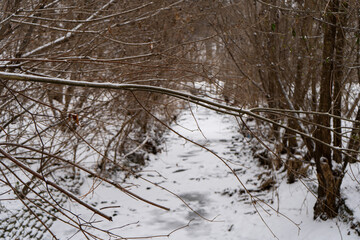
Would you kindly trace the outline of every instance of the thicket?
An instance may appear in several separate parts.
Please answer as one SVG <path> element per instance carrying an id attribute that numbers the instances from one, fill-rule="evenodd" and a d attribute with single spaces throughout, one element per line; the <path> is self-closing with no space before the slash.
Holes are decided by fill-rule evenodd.
<path id="1" fill-rule="evenodd" d="M 270 129 L 265 142 L 259 132 L 250 131 L 266 148 L 264 158 L 272 169 L 286 168 L 288 181 L 292 183 L 304 175 L 309 166 L 315 166 L 318 184 L 314 218 L 327 219 L 337 217 L 345 203 L 341 195 L 341 183 L 349 165 L 358 162 L 360 115 L 359 100 L 360 68 L 359 3 L 355 0 L 331 0 L 327 1 L 295 0 L 180 1 L 88 1 L 9 0 L 1 2 L 0 31 L 0 122 L 1 182 L 3 188 L 13 192 L 14 199 L 21 202 L 37 218 L 31 207 L 46 204 L 50 206 L 71 224 L 80 229 L 79 222 L 72 220 L 76 213 L 66 211 L 51 198 L 52 188 L 108 219 L 112 219 L 84 202 L 56 181 L 56 175 L 65 171 L 75 178 L 78 171 L 85 171 L 96 179 L 105 181 L 122 191 L 155 206 L 164 208 L 130 192 L 111 179 L 111 171 L 121 171 L 126 176 L 136 173 L 137 165 L 144 162 L 145 152 L 156 152 L 159 137 L 169 123 L 175 119 L 183 103 L 189 101 L 239 118 L 246 128 L 244 117 L 252 117 L 260 125 L 267 125 Z M 223 96 L 223 100 L 209 98 L 207 93 L 197 91 L 195 82 L 203 81 L 216 86 Z M 95 159 L 92 166 L 85 165 L 85 159 Z M 45 229 L 51 232 L 46 223 L 41 222 Z"/>

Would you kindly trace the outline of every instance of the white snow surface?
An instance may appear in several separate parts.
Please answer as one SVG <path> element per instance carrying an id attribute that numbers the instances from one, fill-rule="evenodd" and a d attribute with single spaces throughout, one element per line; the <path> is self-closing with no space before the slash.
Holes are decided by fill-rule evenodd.
<path id="1" fill-rule="evenodd" d="M 107 221 L 72 202 L 67 206 L 83 218 L 94 222 L 94 226 L 111 230 L 123 238 L 149 237 L 153 236 L 157 239 L 186 240 L 186 239 L 199 240 L 219 239 L 224 240 L 241 239 L 245 240 L 268 239 L 301 240 L 312 239 L 320 240 L 343 239 L 360 239 L 348 225 L 336 219 L 324 222 L 313 220 L 313 207 L 316 199 L 306 186 L 311 184 L 314 179 L 304 179 L 303 182 L 298 181 L 291 185 L 287 184 L 283 172 L 276 175 L 278 189 L 261 192 L 251 192 L 270 205 L 267 205 L 258 201 L 254 208 L 247 193 L 238 194 L 243 187 L 223 162 L 211 153 L 185 140 L 171 131 L 165 136 L 164 149 L 160 154 L 153 155 L 140 174 L 145 178 L 168 189 L 180 197 L 181 199 L 161 189 L 138 178 L 131 178 L 128 182 L 134 183 L 130 190 L 149 200 L 170 208 L 169 212 L 134 199 L 104 183 L 83 199 L 100 209 L 113 217 L 113 222 Z M 249 140 L 237 131 L 238 127 L 235 118 L 212 112 L 213 111 L 192 105 L 192 114 L 190 110 L 185 111 L 172 126 L 174 130 L 195 141 L 204 144 L 229 162 L 247 189 L 256 191 L 258 185 L 257 175 L 266 171 L 251 156 Z M 360 200 L 359 186 L 350 174 L 344 180 L 344 195 L 348 198 L 347 203 L 355 212 L 355 216 L 359 217 Z M 51 228 L 60 239 L 85 239 L 83 235 L 58 220 Z M 90 191 L 93 183 L 88 177 L 81 189 L 83 196 Z M 182 200 L 205 218 L 211 220 L 215 218 L 212 222 L 201 218 L 184 204 Z M 354 176 L 359 176 L 359 167 L 352 165 Z M 104 234 L 103 239 L 121 239 Z M 204 135 L 198 130 L 193 113 Z"/>

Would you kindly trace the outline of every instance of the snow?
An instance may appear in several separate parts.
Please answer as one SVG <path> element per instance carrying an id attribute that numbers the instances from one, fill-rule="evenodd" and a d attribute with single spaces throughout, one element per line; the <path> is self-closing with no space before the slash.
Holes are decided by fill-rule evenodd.
<path id="1" fill-rule="evenodd" d="M 287 240 L 308 239 L 326 240 L 335 239 L 360 239 L 348 226 L 337 219 L 324 222 L 313 220 L 313 208 L 316 198 L 309 190 L 314 188 L 314 179 L 305 179 L 288 185 L 284 174 L 278 173 L 276 190 L 264 191 L 257 191 L 259 184 L 258 175 L 267 171 L 252 159 L 248 137 L 244 137 L 238 132 L 236 122 L 232 117 L 217 114 L 209 110 L 191 105 L 192 111 L 201 130 L 199 130 L 190 110 L 184 112 L 173 126 L 173 129 L 186 137 L 204 145 L 222 157 L 236 171 L 241 181 L 240 183 L 222 161 L 213 154 L 185 140 L 173 132 L 169 132 L 165 137 L 163 153 L 154 155 L 140 174 L 141 178 L 132 178 L 127 182 L 133 184 L 130 190 L 146 199 L 170 208 L 169 212 L 136 200 L 119 191 L 115 190 L 106 184 L 102 184 L 89 194 L 93 186 L 93 181 L 87 177 L 81 189 L 84 200 L 106 213 L 113 216 L 113 222 L 106 221 L 73 202 L 68 203 L 70 208 L 84 219 L 91 220 L 94 226 L 110 230 L 123 238 L 156 236 L 160 239 L 182 240 L 187 239 L 199 240 L 210 239 L 283 239 Z M 356 210 L 355 217 L 359 217 L 359 186 L 349 175 L 344 180 L 344 195 L 348 197 L 347 202 L 352 209 Z M 51 228 L 60 239 L 85 239 L 82 234 L 59 221 L 55 221 Z M 250 191 L 254 198 L 243 192 L 242 184 Z M 99 235 L 105 239 L 115 239 L 106 234 Z M 359 168 L 353 168 L 355 176 L 359 176 Z M 254 206 L 252 200 L 258 200 Z M 159 185 L 168 191 L 154 185 Z"/>

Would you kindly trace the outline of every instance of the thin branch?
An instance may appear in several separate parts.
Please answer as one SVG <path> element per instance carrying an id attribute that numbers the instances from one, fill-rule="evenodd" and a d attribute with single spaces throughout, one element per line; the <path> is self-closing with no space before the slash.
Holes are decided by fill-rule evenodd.
<path id="1" fill-rule="evenodd" d="M 167 211 L 170 211 L 170 209 L 161 205 L 155 203 L 145 199 L 119 185 L 120 184 L 116 183 L 109 179 L 103 177 L 91 171 L 84 167 L 80 166 L 80 165 L 73 162 L 60 157 L 56 155 L 51 154 L 45 151 L 39 150 L 32 147 L 18 144 L 14 143 L 2 142 L 0 142 L 0 145 L 15 146 L 31 150 L 40 153 L 44 154 L 50 157 L 55 158 L 75 167 L 103 181 L 108 183 L 127 194 L 137 199 Z"/>
<path id="2" fill-rule="evenodd" d="M 74 195 L 70 192 L 64 189 L 55 183 L 44 178 L 42 175 L 25 165 L 14 157 L 8 153 L 3 149 L 0 146 L 0 153 L 3 155 L 15 164 L 22 169 L 23 169 L 31 174 L 35 177 L 43 181 L 47 184 L 55 188 L 66 195 L 70 198 L 97 214 L 101 216 L 110 221 L 112 221 L 112 217 L 105 214 L 91 206 L 81 200 Z"/>
<path id="3" fill-rule="evenodd" d="M 24 54 L 22 54 L 22 57 L 28 57 L 39 52 L 43 51 L 62 43 L 67 41 L 69 39 L 74 36 L 74 33 L 72 32 L 68 32 L 66 35 L 48 43 L 34 49 Z M 105 9 L 111 5 L 116 0 L 110 0 L 110 1 L 97 11 L 88 18 L 85 20 L 89 20 L 88 21 L 95 18 L 95 17 Z M 85 23 L 80 23 L 75 27 L 70 30 L 72 31 L 76 31 L 81 28 L 84 24 Z"/>
<path id="4" fill-rule="evenodd" d="M 245 109 L 229 106 L 187 93 L 175 90 L 155 86 L 131 84 L 125 84 L 107 83 L 95 82 L 81 81 L 69 80 L 58 78 L 37 76 L 33 75 L 13 73 L 4 72 L 0 71 L 0 78 L 11 80 L 58 84 L 92 88 L 109 89 L 114 89 L 132 91 L 142 91 L 153 92 L 167 95 L 186 100 L 213 110 L 236 116 L 243 115 L 247 115 L 262 121 L 267 122 L 285 129 L 291 130 L 292 132 L 310 140 L 317 142 L 337 151 L 344 150 L 351 152 L 354 150 L 348 149 L 340 149 L 329 144 L 321 140 L 299 130 L 287 126 L 257 114 L 253 109 Z M 353 157 L 344 152 L 345 155 L 353 159 Z M 320 112 L 319 114 L 329 114 Z"/>

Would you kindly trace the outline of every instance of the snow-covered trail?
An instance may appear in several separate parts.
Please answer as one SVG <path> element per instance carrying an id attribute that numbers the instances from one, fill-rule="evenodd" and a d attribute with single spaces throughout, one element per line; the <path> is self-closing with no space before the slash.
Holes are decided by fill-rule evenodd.
<path id="1" fill-rule="evenodd" d="M 72 203 L 72 207 L 85 219 L 100 220 L 95 226 L 111 230 L 124 238 L 131 238 L 151 236 L 157 236 L 161 239 L 183 240 L 234 239 L 275 239 L 273 235 L 249 201 L 247 193 L 238 194 L 243 188 L 228 168 L 213 154 L 187 141 L 170 131 L 165 137 L 164 151 L 157 155 L 153 156 L 141 173 L 141 176 L 177 194 L 181 199 L 161 189 L 138 178 L 129 180 L 136 185 L 130 189 L 145 198 L 170 208 L 169 212 L 159 209 L 140 201 L 135 200 L 126 195 L 103 184 L 85 199 L 101 210 L 113 216 L 113 222 L 104 221 Z M 174 130 L 191 139 L 204 145 L 224 158 L 231 161 L 231 165 L 247 188 L 251 190 L 256 190 L 259 184 L 256 175 L 266 171 L 257 165 L 256 161 L 252 159 L 247 138 L 238 133 L 235 120 L 229 116 L 225 116 L 203 108 L 192 105 L 192 112 L 188 110 L 184 112 L 173 126 Z M 286 184 L 286 180 L 279 179 L 278 197 L 275 191 L 252 193 L 267 201 L 273 201 L 272 206 L 300 225 L 301 230 L 289 220 L 273 211 L 268 206 L 261 204 L 265 210 L 271 210 L 269 215 L 257 204 L 257 209 L 277 238 L 286 240 L 293 239 L 315 239 L 319 240 L 344 239 L 359 239 L 354 234 L 348 235 L 348 226 L 336 221 L 316 222 L 312 220 L 312 210 L 315 199 L 300 182 L 290 185 Z M 57 221 L 52 227 L 57 234 L 67 240 L 75 232 Z M 92 187 L 92 181 L 86 181 L 81 190 L 81 194 L 87 193 Z M 191 208 L 204 217 L 210 220 L 216 218 L 213 222 L 204 220 L 186 206 L 182 200 L 186 202 Z M 83 239 L 84 235 L 78 234 L 70 239 Z M 189 226 L 170 233 L 174 230 L 189 224 Z M 201 129 L 202 134 L 198 129 L 194 116 Z M 104 234 L 104 239 L 109 239 L 108 235 Z"/>

